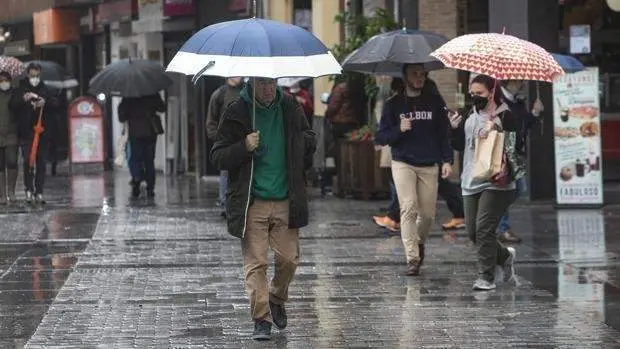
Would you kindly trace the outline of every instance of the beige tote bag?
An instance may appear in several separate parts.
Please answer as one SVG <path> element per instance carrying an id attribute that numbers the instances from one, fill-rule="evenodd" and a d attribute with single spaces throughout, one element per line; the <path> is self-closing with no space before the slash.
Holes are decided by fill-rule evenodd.
<path id="1" fill-rule="evenodd" d="M 486 138 L 476 138 L 475 143 L 473 178 L 479 181 L 485 181 L 490 179 L 501 172 L 505 133 L 491 130 Z"/>

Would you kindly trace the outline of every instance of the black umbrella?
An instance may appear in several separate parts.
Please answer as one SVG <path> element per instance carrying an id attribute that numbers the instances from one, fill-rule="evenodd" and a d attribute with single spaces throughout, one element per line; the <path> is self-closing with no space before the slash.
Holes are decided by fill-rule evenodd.
<path id="1" fill-rule="evenodd" d="M 402 76 L 402 69 L 404 64 L 423 64 L 427 71 L 441 69 L 445 68 L 442 63 L 429 54 L 448 41 L 446 37 L 435 33 L 415 30 L 403 29 L 374 36 L 358 49 L 346 57 L 342 65 L 343 69 L 346 70 L 378 75 Z"/>
<path id="2" fill-rule="evenodd" d="M 41 80 L 49 86 L 61 89 L 71 88 L 75 87 L 79 85 L 78 81 L 69 74 L 66 69 L 57 63 L 50 61 L 42 61 L 36 60 L 34 61 L 26 62 L 25 67 L 32 63 L 38 64 L 41 68 Z"/>
<path id="3" fill-rule="evenodd" d="M 109 65 L 90 80 L 89 94 L 96 95 L 101 93 L 125 97 L 141 97 L 155 94 L 171 85 L 174 82 L 165 74 L 164 69 L 159 62 L 150 60 L 128 59 L 123 59 Z"/>

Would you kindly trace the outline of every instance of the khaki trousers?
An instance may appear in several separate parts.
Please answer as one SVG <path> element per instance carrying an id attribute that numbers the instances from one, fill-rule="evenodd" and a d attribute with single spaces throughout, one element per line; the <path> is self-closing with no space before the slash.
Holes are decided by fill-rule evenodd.
<path id="1" fill-rule="evenodd" d="M 420 258 L 419 251 L 419 244 L 424 244 L 430 231 L 436 212 L 439 170 L 439 166 L 423 167 L 418 167 L 397 161 L 392 161 L 392 172 L 400 205 L 401 219 L 401 235 L 408 263 Z"/>
<path id="2" fill-rule="evenodd" d="M 277 304 L 283 304 L 288 298 L 288 291 L 289 285 L 293 278 L 299 262 L 299 229 L 288 229 L 289 213 L 289 204 L 288 200 L 280 201 L 269 201 L 255 200 L 248 210 L 246 234 L 242 240 L 242 247 L 246 288 L 250 302 L 252 319 L 272 321 L 269 304 L 270 300 Z M 275 273 L 270 285 L 267 280 L 268 252 L 269 247 L 273 250 L 275 255 Z"/>

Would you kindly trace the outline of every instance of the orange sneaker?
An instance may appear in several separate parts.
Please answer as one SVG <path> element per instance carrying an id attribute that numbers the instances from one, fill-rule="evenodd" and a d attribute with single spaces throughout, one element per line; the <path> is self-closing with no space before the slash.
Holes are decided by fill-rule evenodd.
<path id="1" fill-rule="evenodd" d="M 374 216 L 373 219 L 377 225 L 395 232 L 399 230 L 400 230 L 400 224 L 391 219 L 387 216 Z"/>
<path id="2" fill-rule="evenodd" d="M 464 229 L 465 227 L 465 222 L 463 218 L 454 218 L 442 225 L 443 229 L 447 230 L 460 229 Z"/>

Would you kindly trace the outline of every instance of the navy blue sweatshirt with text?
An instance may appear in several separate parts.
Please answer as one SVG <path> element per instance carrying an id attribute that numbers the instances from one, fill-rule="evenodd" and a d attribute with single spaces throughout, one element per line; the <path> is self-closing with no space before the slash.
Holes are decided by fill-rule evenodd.
<path id="1" fill-rule="evenodd" d="M 449 130 L 449 122 L 444 102 L 439 94 L 426 92 L 417 97 L 406 97 L 400 94 L 393 97 L 384 104 L 379 130 L 375 135 L 375 142 L 380 145 L 390 145 L 393 160 L 403 162 L 413 166 L 432 166 L 436 164 L 453 163 L 453 151 L 450 145 Z M 412 118 L 412 129 L 401 133 L 400 126 L 401 117 Z"/>

